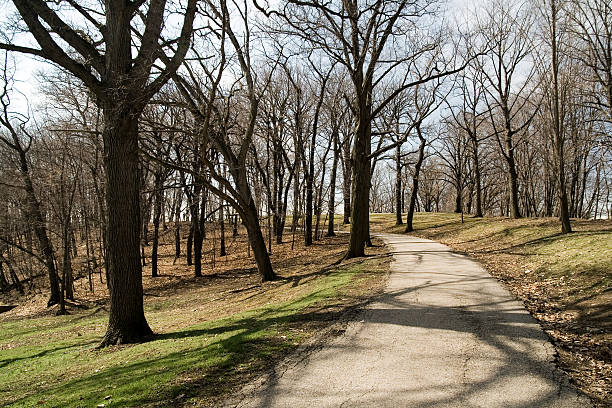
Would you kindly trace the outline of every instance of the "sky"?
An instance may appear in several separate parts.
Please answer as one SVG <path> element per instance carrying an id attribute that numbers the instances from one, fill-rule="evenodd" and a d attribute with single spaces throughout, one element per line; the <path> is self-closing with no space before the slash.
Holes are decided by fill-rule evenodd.
<path id="1" fill-rule="evenodd" d="M 40 72 L 51 68 L 51 64 L 44 62 L 23 54 L 13 53 L 12 58 L 15 62 L 14 87 L 16 91 L 11 97 L 11 102 L 12 110 L 23 113 L 27 112 L 28 108 L 33 109 L 38 105 L 44 103 L 44 96 L 40 94 L 39 89 L 40 85 L 36 75 Z M 472 9 L 481 2 L 477 0 L 447 0 L 447 19 L 451 19 L 455 16 L 462 16 L 464 10 Z M 9 17 L 15 13 L 14 7 L 10 1 L 6 0 L 0 0 L 0 21 L 5 22 Z"/>

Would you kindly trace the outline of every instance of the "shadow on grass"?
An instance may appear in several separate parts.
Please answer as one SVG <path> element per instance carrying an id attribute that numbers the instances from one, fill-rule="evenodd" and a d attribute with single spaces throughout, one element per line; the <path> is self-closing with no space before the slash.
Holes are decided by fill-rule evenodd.
<path id="1" fill-rule="evenodd" d="M 327 324 L 349 310 L 364 304 L 361 299 L 355 298 L 350 306 L 340 306 L 334 301 L 326 301 L 355 274 L 355 270 L 337 270 L 328 284 L 296 300 L 283 304 L 242 313 L 229 318 L 198 324 L 182 330 L 154 335 L 148 343 L 89 352 L 83 357 L 95 364 L 103 364 L 95 361 L 112 361 L 110 366 L 92 372 L 91 364 L 87 364 L 83 372 L 70 373 L 79 377 L 66 382 L 37 387 L 32 393 L 10 401 L 15 406 L 33 406 L 44 400 L 53 406 L 88 407 L 104 402 L 104 396 L 112 395 L 112 407 L 155 406 L 180 406 L 177 396 L 211 398 L 226 393 L 228 389 L 257 372 L 253 368 L 269 366 L 281 356 L 296 347 L 300 336 L 300 326 L 312 324 L 317 325 Z M 39 357 L 59 351 L 63 348 L 53 348 L 22 358 L 34 360 Z M 6 366 L 15 363 L 17 359 L 3 361 Z"/>
<path id="2" fill-rule="evenodd" d="M 92 341 L 84 343 L 74 344 L 58 347 L 46 349 L 38 353 L 20 357 L 10 358 L 4 359 L 0 359 L 0 368 L 3 368 L 9 365 L 20 361 L 39 358 L 64 350 L 72 349 L 76 347 L 90 346 L 97 343 L 99 341 Z"/>

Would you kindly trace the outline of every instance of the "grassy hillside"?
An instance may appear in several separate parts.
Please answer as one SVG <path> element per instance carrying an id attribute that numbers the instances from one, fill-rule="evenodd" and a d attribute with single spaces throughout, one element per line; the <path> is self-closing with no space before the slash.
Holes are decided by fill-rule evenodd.
<path id="1" fill-rule="evenodd" d="M 339 258 L 348 241 L 346 236 L 317 242 L 310 249 L 298 248 L 292 252 L 289 242 L 275 247 L 276 271 L 283 277 L 277 281 L 260 285 L 256 271 L 225 265 L 225 269 L 199 279 L 184 274 L 171 275 L 168 268 L 162 270 L 163 277 L 156 281 L 145 279 L 145 305 L 148 321 L 157 334 L 151 341 L 142 344 L 95 349 L 104 334 L 107 318 L 106 298 L 97 299 L 87 311 L 72 307 L 70 316 L 23 317 L 23 311 L 16 310 L 0 316 L 0 406 L 17 407 L 93 407 L 103 404 L 114 407 L 208 406 L 260 373 L 289 352 L 329 325 L 343 312 L 365 301 L 383 287 L 388 268 L 388 258 L 383 256 L 347 262 L 338 267 L 327 266 Z"/>
<path id="2" fill-rule="evenodd" d="M 587 221 L 573 220 L 574 233 L 561 235 L 559 222 L 555 219 L 530 219 L 512 220 L 500 217 L 474 218 L 466 216 L 462 224 L 460 215 L 445 213 L 417 213 L 415 218 L 413 235 L 435 240 L 448 245 L 455 250 L 478 259 L 492 274 L 505 283 L 526 305 L 530 311 L 540 322 L 555 344 L 558 352 L 560 366 L 567 371 L 580 388 L 604 406 L 612 406 L 612 222 L 608 220 Z M 405 226 L 396 226 L 394 216 L 389 214 L 372 214 L 371 219 L 372 230 L 403 233 Z"/>

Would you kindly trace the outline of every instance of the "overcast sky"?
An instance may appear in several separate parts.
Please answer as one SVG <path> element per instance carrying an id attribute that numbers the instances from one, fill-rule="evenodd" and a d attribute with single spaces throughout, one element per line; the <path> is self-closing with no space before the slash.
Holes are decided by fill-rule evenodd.
<path id="1" fill-rule="evenodd" d="M 27 108 L 26 99 L 32 109 L 44 102 L 41 95 L 38 90 L 39 84 L 37 77 L 37 73 L 48 69 L 52 66 L 48 63 L 37 61 L 31 57 L 14 52 L 12 57 L 15 61 L 16 65 L 15 75 L 14 77 L 16 82 L 14 87 L 17 92 L 12 95 L 12 110 L 19 112 L 24 112 Z M 454 18 L 458 18 L 461 23 L 465 22 L 466 11 L 472 9 L 481 2 L 477 0 L 448 0 L 447 5 L 447 21 L 451 22 Z M 15 12 L 11 1 L 0 0 L 0 16 L 2 16 L 2 21 L 6 21 L 6 17 Z"/>

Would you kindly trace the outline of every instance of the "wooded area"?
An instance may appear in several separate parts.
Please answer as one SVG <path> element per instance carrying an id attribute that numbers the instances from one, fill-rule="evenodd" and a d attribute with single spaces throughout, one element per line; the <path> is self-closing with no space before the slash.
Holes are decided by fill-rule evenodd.
<path id="1" fill-rule="evenodd" d="M 340 222 L 352 225 L 345 259 L 363 256 L 370 241 L 369 212 L 390 212 L 410 232 L 415 211 L 451 211 L 472 216 L 559 217 L 562 233 L 572 232 L 571 218 L 610 219 L 612 208 L 612 5 L 606 0 L 536 0 L 511 2 L 491 0 L 476 9 L 453 14 L 444 4 L 418 0 L 287 1 L 277 5 L 254 1 L 196 0 L 175 1 L 13 0 L 14 10 L 6 14 L 2 34 L 0 184 L 0 290 L 23 292 L 44 274 L 50 305 L 59 304 L 58 314 L 66 313 L 66 299 L 73 299 L 74 279 L 103 279 L 111 293 L 108 329 L 102 345 L 137 342 L 151 334 L 143 309 L 142 266 L 150 262 L 153 277 L 164 272 L 157 267 L 160 231 L 174 230 L 176 262 L 187 262 L 196 277 L 204 275 L 202 247 L 211 227 L 219 241 L 216 257 L 227 254 L 226 238 L 244 226 L 262 282 L 276 279 L 269 257 L 279 243 L 300 239 L 307 247 L 324 236 L 333 236 Z M 38 75 L 41 99 L 29 107 L 13 102 L 30 86 L 13 80 L 25 55 L 51 64 Z M 184 224 L 189 226 L 186 249 L 181 244 Z M 143 256 L 151 245 L 151 257 Z"/>

